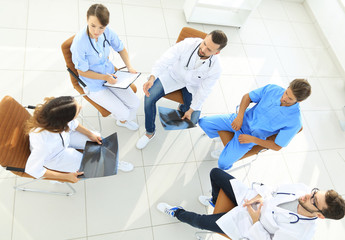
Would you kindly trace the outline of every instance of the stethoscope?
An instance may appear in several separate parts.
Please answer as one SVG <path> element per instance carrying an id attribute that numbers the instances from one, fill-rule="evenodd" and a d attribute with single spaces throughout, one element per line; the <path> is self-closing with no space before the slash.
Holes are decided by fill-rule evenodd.
<path id="1" fill-rule="evenodd" d="M 191 54 L 185 67 L 183 68 L 186 70 L 188 70 L 189 64 L 192 57 L 195 52 L 199 47 L 201 44 L 202 43 L 199 43 L 196 48 L 195 48 Z M 209 67 L 211 67 L 212 60 L 211 59 L 213 55 L 209 57 Z M 204 61 L 203 64 L 205 63 Z"/>
<path id="2" fill-rule="evenodd" d="M 298 222 L 300 221 L 298 220 L 305 220 L 310 221 L 315 220 L 318 218 L 316 217 L 312 218 L 308 218 L 300 217 L 296 214 L 291 212 L 289 212 L 289 214 L 295 217 L 296 217 L 297 220 L 293 221 L 290 221 L 290 224 L 294 224 Z M 295 194 L 294 193 L 280 192 L 275 192 L 271 195 L 275 196 L 280 194 L 283 195 L 291 195 L 295 196 Z M 274 211 L 272 211 L 272 214 L 274 214 Z"/>
<path id="3" fill-rule="evenodd" d="M 96 48 L 94 46 L 92 42 L 90 37 L 89 32 L 88 25 L 87 28 L 87 32 L 88 38 L 93 49 L 95 50 L 99 57 L 102 57 L 102 53 L 98 52 Z M 104 50 L 105 46 L 106 41 L 110 47 L 110 42 L 108 41 L 104 32 L 103 33 L 104 39 L 103 44 L 103 48 Z"/>

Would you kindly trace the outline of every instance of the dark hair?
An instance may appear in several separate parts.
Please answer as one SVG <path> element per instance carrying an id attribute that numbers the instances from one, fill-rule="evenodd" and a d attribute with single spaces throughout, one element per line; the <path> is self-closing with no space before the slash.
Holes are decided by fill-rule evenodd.
<path id="1" fill-rule="evenodd" d="M 325 195 L 325 199 L 327 206 L 327 208 L 321 210 L 325 218 L 333 219 L 338 220 L 344 217 L 345 213 L 345 204 L 344 200 L 336 191 L 332 190 L 328 190 Z"/>
<path id="2" fill-rule="evenodd" d="M 109 24 L 109 20 L 110 14 L 108 10 L 104 5 L 100 4 L 95 4 L 91 5 L 87 12 L 87 18 L 88 20 L 89 16 L 96 16 L 99 21 L 100 21 L 101 25 L 105 27 L 106 26 Z"/>
<path id="3" fill-rule="evenodd" d="M 38 128 L 42 128 L 38 132 L 45 130 L 52 132 L 60 133 L 64 131 L 69 131 L 68 122 L 74 119 L 76 114 L 77 110 L 76 104 L 74 98 L 70 96 L 63 96 L 56 98 L 45 98 L 45 103 L 37 105 L 34 112 L 33 116 L 27 121 L 26 126 L 26 132 L 27 134 L 33 131 Z"/>
<path id="4" fill-rule="evenodd" d="M 305 79 L 295 79 L 290 83 L 289 87 L 298 102 L 302 101 L 306 99 L 310 96 L 311 92 L 311 86 L 307 80 Z"/>
<path id="5" fill-rule="evenodd" d="M 211 35 L 213 43 L 220 45 L 218 49 L 219 50 L 223 49 L 227 44 L 228 39 L 227 38 L 226 34 L 223 31 L 219 30 L 215 30 L 208 34 Z"/>

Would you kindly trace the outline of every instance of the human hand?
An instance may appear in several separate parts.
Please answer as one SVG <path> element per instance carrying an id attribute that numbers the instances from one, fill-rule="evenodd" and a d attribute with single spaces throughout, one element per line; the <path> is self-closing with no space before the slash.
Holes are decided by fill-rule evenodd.
<path id="1" fill-rule="evenodd" d="M 85 172 L 80 172 L 76 171 L 78 172 L 72 172 L 68 174 L 68 179 L 73 183 L 75 183 L 79 181 L 78 175 L 79 177 L 79 175 L 83 175 L 84 173 Z"/>
<path id="2" fill-rule="evenodd" d="M 191 120 L 191 116 L 193 112 L 193 109 L 190 108 L 187 112 L 185 112 L 184 116 L 181 118 L 182 120 L 187 119 Z"/>
<path id="3" fill-rule="evenodd" d="M 111 84 L 115 84 L 117 81 L 117 76 L 114 74 L 106 74 L 104 78 L 104 80 Z"/>
<path id="4" fill-rule="evenodd" d="M 255 141 L 253 141 L 254 137 L 253 136 L 245 134 L 240 134 L 238 138 L 239 142 L 242 144 L 251 143 Z"/>
<path id="5" fill-rule="evenodd" d="M 91 141 L 96 142 L 99 144 L 102 144 L 102 138 L 99 136 L 91 132 L 91 133 L 88 137 Z"/>
<path id="6" fill-rule="evenodd" d="M 249 200 L 245 199 L 245 204 L 244 202 L 243 207 L 244 207 L 257 203 L 255 204 L 259 203 L 262 203 L 263 201 L 263 199 L 261 195 L 259 194 L 258 193 L 255 197 Z"/>
<path id="7" fill-rule="evenodd" d="M 134 68 L 130 66 L 131 67 L 127 67 L 128 71 L 133 74 L 136 74 L 137 72 Z"/>
<path id="8" fill-rule="evenodd" d="M 236 131 L 240 130 L 243 122 L 243 118 L 242 118 L 238 116 L 233 120 L 233 122 L 231 124 L 232 128 Z"/>
<path id="9" fill-rule="evenodd" d="M 263 205 L 263 203 L 260 203 L 256 211 L 252 206 L 253 205 L 247 205 L 247 209 L 250 216 L 252 220 L 253 224 L 254 224 L 258 221 L 259 221 L 261 213 L 261 209 Z"/>
<path id="10" fill-rule="evenodd" d="M 150 80 L 146 82 L 143 86 L 143 90 L 146 96 L 149 97 L 150 95 L 151 94 L 147 91 L 153 86 L 153 81 Z"/>

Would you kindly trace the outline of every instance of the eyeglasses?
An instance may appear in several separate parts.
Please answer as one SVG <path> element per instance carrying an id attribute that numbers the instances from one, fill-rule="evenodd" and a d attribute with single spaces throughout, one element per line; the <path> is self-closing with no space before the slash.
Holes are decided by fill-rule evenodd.
<path id="1" fill-rule="evenodd" d="M 320 190 L 317 188 L 313 188 L 311 192 L 312 196 L 311 196 L 310 200 L 313 206 L 315 206 L 315 207 L 319 212 L 323 214 L 322 210 L 320 210 L 317 206 L 315 202 L 315 197 L 316 193 Z"/>

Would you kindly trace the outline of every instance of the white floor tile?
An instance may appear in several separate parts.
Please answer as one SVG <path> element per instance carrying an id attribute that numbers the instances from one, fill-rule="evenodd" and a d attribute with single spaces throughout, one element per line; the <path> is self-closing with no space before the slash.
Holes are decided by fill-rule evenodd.
<path id="1" fill-rule="evenodd" d="M 317 187 L 320 189 L 325 190 L 332 189 L 333 187 L 332 181 L 329 177 L 328 173 L 325 169 L 325 165 L 321 158 L 320 154 L 317 152 L 302 152 L 300 153 L 283 153 L 285 161 L 288 167 L 288 170 L 294 183 L 303 183 L 312 188 Z"/>
<path id="2" fill-rule="evenodd" d="M 292 183 L 292 178 L 287 170 L 287 166 L 282 155 L 280 154 L 276 154 L 271 156 L 265 155 L 259 155 L 258 159 L 251 164 L 251 169 L 248 175 L 249 182 L 258 182 L 266 184 L 270 186 L 276 186 L 283 183 Z"/>
<path id="3" fill-rule="evenodd" d="M 5 240 L 9 240 L 12 239 L 12 230 L 13 214 L 15 197 L 15 193 L 13 187 L 15 184 L 15 178 L 11 178 L 9 179 L 0 179 L 0 188 L 1 192 L 5 193 L 7 193 L 2 195 L 0 202 L 0 215 L 1 213 L 0 226 L 1 238 Z"/>
<path id="4" fill-rule="evenodd" d="M 308 14 L 308 13 L 303 5 L 304 4 L 285 1 L 281 1 L 282 3 L 289 20 L 291 21 L 302 22 L 311 23 L 312 21 L 311 17 Z"/>
<path id="5" fill-rule="evenodd" d="M 125 4 L 140 6 L 155 7 L 161 7 L 161 1 L 159 0 L 144 0 L 146 1 L 138 0 L 122 0 L 122 3 Z"/>
<path id="6" fill-rule="evenodd" d="M 252 71 L 251 71 L 247 57 L 242 45 L 229 43 L 220 53 L 221 58 L 222 70 L 222 74 L 243 75 L 252 75 Z"/>
<path id="7" fill-rule="evenodd" d="M 158 115 L 155 122 L 156 128 L 156 136 L 148 144 L 142 151 L 143 160 L 145 166 L 160 165 L 170 163 L 181 163 L 195 161 L 192 149 L 192 145 L 190 137 L 188 130 L 174 130 L 168 131 L 164 130 L 161 124 Z M 145 132 L 144 117 L 139 117 L 140 133 L 140 138 Z"/>
<path id="8" fill-rule="evenodd" d="M 26 28 L 27 24 L 28 0 L 5 0 L 1 2 L 0 17 L 0 27 L 9 28 Z M 14 11 L 13 11 L 15 8 L 15 13 L 16 17 L 13 17 Z"/>
<path id="9" fill-rule="evenodd" d="M 29 30 L 27 33 L 26 54 L 25 63 L 25 70 L 38 70 L 45 71 L 49 70 L 54 71 L 66 71 L 66 64 L 62 54 L 61 48 L 61 44 L 66 40 L 74 34 L 69 33 L 55 32 L 41 31 Z"/>
<path id="10" fill-rule="evenodd" d="M 173 0 L 175 1 L 167 0 L 161 0 L 162 7 L 164 8 L 179 9 L 183 9 L 185 0 Z"/>
<path id="11" fill-rule="evenodd" d="M 323 87 L 320 83 L 319 79 L 315 78 L 307 78 L 308 81 L 312 87 L 312 94 L 304 101 L 300 104 L 302 110 L 331 110 L 331 106 L 325 93 Z"/>
<path id="12" fill-rule="evenodd" d="M 247 55 L 250 65 L 255 75 L 265 75 L 269 76 L 274 75 L 285 75 L 285 72 L 283 68 L 280 63 L 279 59 L 275 51 L 274 47 L 270 46 L 248 45 L 244 45 L 245 51 Z"/>
<path id="13" fill-rule="evenodd" d="M 262 0 L 258 7 L 258 11 L 259 11 L 262 18 L 270 19 L 283 20 L 288 20 L 288 18 L 285 10 L 282 4 L 282 1 L 270 0 Z"/>
<path id="14" fill-rule="evenodd" d="M 345 133 L 341 130 L 336 113 L 332 111 L 310 111 L 302 113 L 304 116 L 311 131 L 314 140 L 319 150 L 323 150 L 341 148 L 345 148 Z"/>
<path id="15" fill-rule="evenodd" d="M 15 101 L 21 102 L 22 97 L 22 93 L 23 85 L 22 87 L 23 81 L 23 71 L 18 71 L 0 70 L 0 79 L 4 80 L 0 82 L 0 98 L 1 100 L 4 96 L 8 95 L 17 100 Z M 4 81 L 6 79 L 8 81 Z"/>
<path id="16" fill-rule="evenodd" d="M 145 180 L 145 176 L 143 168 L 135 168 L 132 172 L 126 173 L 119 172 L 116 176 L 94 179 L 89 179 L 86 183 L 86 193 L 87 201 L 86 203 L 88 234 L 93 235 L 133 229 L 147 227 L 151 226 L 150 219 L 149 208 Z"/>
<path id="17" fill-rule="evenodd" d="M 315 71 L 315 75 L 319 77 L 340 77 L 340 74 L 336 66 L 330 56 L 330 55 L 326 49 L 305 49 L 305 52 L 309 59 Z"/>
<path id="18" fill-rule="evenodd" d="M 128 41 L 128 49 L 129 47 L 131 61 L 133 66 L 137 71 L 149 73 L 151 70 L 154 64 L 161 56 L 170 46 L 168 39 L 149 38 L 143 37 L 127 37 Z"/>
<path id="19" fill-rule="evenodd" d="M 272 44 L 272 42 L 267 31 L 267 29 L 264 24 L 263 20 L 262 20 L 258 18 L 249 18 L 246 22 L 246 24 L 239 30 L 239 34 L 241 39 L 244 44 L 257 44 L 268 45 Z"/>
<path id="20" fill-rule="evenodd" d="M 7 56 L 0 58 L 0 69 L 9 70 L 22 70 L 24 66 L 25 49 L 26 37 L 26 30 L 10 29 L 5 29 L 1 28 L 0 31 L 0 36 L 7 36 L 9 37 L 4 37 L 0 39 L 0 56 Z"/>
<path id="21" fill-rule="evenodd" d="M 282 65 L 287 75 L 293 76 L 308 77 L 312 75 L 313 73 L 313 69 L 310 61 L 305 53 L 302 48 L 277 47 L 275 47 Z"/>
<path id="22" fill-rule="evenodd" d="M 152 229 L 151 227 L 149 228 L 145 228 L 132 230 L 116 233 L 104 234 L 96 236 L 88 236 L 88 240 L 112 240 L 116 239 L 127 240 L 138 240 L 136 239 L 145 240 L 153 240 L 153 236 Z"/>
<path id="23" fill-rule="evenodd" d="M 255 77 L 257 85 L 257 87 L 262 87 L 268 84 L 275 84 L 282 87 L 286 88 L 290 85 L 289 84 L 293 79 L 294 78 L 289 78 L 281 75 L 278 73 L 276 72 L 270 76 L 257 76 Z"/>
<path id="24" fill-rule="evenodd" d="M 316 230 L 315 237 L 312 239 L 316 240 L 320 240 L 328 238 L 330 239 L 333 238 L 339 238 L 339 236 L 344 236 L 345 232 L 345 222 L 342 220 L 338 221 L 332 220 L 325 219 L 327 220 L 322 220 L 318 221 L 318 226 Z"/>
<path id="25" fill-rule="evenodd" d="M 291 22 L 283 21 L 264 20 L 264 23 L 267 29 L 272 40 L 274 46 L 281 46 L 296 47 L 300 47 L 301 45 L 292 26 L 290 23 Z"/>
<path id="26" fill-rule="evenodd" d="M 321 37 L 320 36 L 314 24 L 308 23 L 293 22 L 292 25 L 295 32 L 299 40 L 302 47 L 309 48 L 323 48 L 325 47 Z"/>
<path id="27" fill-rule="evenodd" d="M 342 178 L 344 170 L 345 170 L 345 149 L 340 149 L 336 150 L 320 151 L 320 154 L 324 164 L 325 168 L 326 172 L 327 171 L 330 178 L 331 179 L 335 189 L 337 191 L 341 194 L 345 194 L 345 184 Z"/>
<path id="28" fill-rule="evenodd" d="M 202 109 L 202 113 L 207 114 L 220 114 L 226 112 L 227 112 L 227 106 L 224 100 L 224 97 L 222 89 L 220 83 L 219 79 L 218 81 L 215 85 L 212 91 L 203 104 Z"/>
<path id="29" fill-rule="evenodd" d="M 76 91 L 74 90 L 67 73 L 63 72 L 54 72 L 32 71 L 24 71 L 23 97 L 22 104 L 26 105 L 28 104 L 35 105 L 43 102 L 45 97 L 56 97 L 61 96 L 76 95 Z"/>
<path id="30" fill-rule="evenodd" d="M 345 94 L 344 96 L 345 88 L 345 80 L 342 78 L 318 78 L 321 85 L 328 99 L 330 104 L 334 110 L 338 110 L 342 109 L 345 105 Z"/>
<path id="31" fill-rule="evenodd" d="M 164 38 L 168 37 L 167 33 L 163 14 L 163 10 L 159 8 L 152 8 L 135 6 L 127 5 L 123 6 L 126 31 L 127 35 L 130 36 L 154 37 Z M 144 45 L 140 46 L 148 47 Z M 137 20 L 140 19 L 140 21 Z"/>
<path id="32" fill-rule="evenodd" d="M 77 193 L 72 196 L 61 196 L 37 193 L 17 191 L 16 195 L 13 228 L 13 239 L 17 240 L 26 239 L 65 239 L 86 236 L 86 222 L 84 181 L 71 185 L 76 189 Z M 65 184 L 52 183 L 49 181 L 41 181 L 31 186 L 29 186 L 52 191 L 67 191 L 69 190 Z M 18 178 L 17 184 L 31 181 L 31 179 L 25 178 Z"/>
<path id="33" fill-rule="evenodd" d="M 240 104 L 242 97 L 247 93 L 257 88 L 258 87 L 256 83 L 255 78 L 252 76 L 231 76 L 227 75 L 220 79 L 220 84 L 222 88 L 223 93 L 228 109 L 228 113 L 232 113 L 236 112 L 236 106 Z"/>
<path id="34" fill-rule="evenodd" d="M 177 222 L 175 218 L 170 218 L 158 211 L 156 207 L 158 203 L 165 202 L 174 206 L 181 206 L 187 209 L 201 213 L 206 210 L 202 205 L 198 203 L 198 197 L 201 193 L 200 181 L 195 163 L 180 163 L 178 164 L 172 164 L 150 167 L 145 168 L 146 177 L 151 214 L 152 218 L 152 225 L 155 226 L 168 223 Z"/>
<path id="35" fill-rule="evenodd" d="M 184 14 L 182 10 L 168 9 L 163 9 L 164 17 L 166 24 L 167 29 L 169 38 L 173 38 L 177 39 L 183 27 L 190 27 L 196 29 L 200 31 L 204 31 L 203 24 L 187 23 L 184 17 Z"/>
<path id="36" fill-rule="evenodd" d="M 28 29 L 37 30 L 46 30 L 50 31 L 52 30 L 56 31 L 75 32 L 78 30 L 78 12 L 78 0 L 66 0 L 56 1 L 48 0 L 50 1 L 42 0 L 29 0 L 28 19 Z M 60 14 L 63 13 L 63 16 Z"/>
<path id="37" fill-rule="evenodd" d="M 198 230 L 186 224 L 182 223 L 176 223 L 174 224 L 170 224 L 158 226 L 153 227 L 154 239 L 157 240 L 177 240 L 175 239 L 184 240 L 195 239 L 195 232 L 198 231 Z"/>

